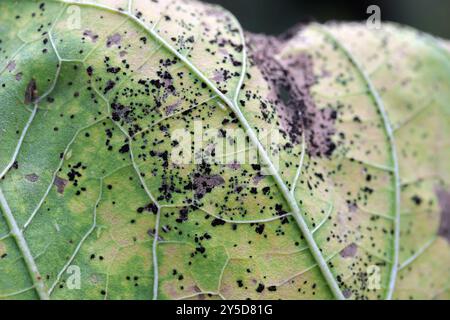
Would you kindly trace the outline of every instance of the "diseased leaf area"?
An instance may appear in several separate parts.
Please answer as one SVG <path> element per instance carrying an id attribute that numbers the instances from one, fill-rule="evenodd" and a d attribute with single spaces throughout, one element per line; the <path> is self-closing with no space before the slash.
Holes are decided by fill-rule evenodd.
<path id="1" fill-rule="evenodd" d="M 385 23 L 380 30 L 371 30 L 360 24 L 305 25 L 278 37 L 244 34 L 233 16 L 219 7 L 187 0 L 61 2 L 63 1 L 3 1 L 0 8 L 0 299 L 328 299 L 448 299 L 450 282 L 450 56 L 444 43 L 417 31 Z M 209 162 L 225 144 L 232 157 L 244 152 L 253 155 L 245 161 Z M 174 162 L 174 157 L 200 161 Z M 260 137 L 279 135 L 275 142 Z"/>

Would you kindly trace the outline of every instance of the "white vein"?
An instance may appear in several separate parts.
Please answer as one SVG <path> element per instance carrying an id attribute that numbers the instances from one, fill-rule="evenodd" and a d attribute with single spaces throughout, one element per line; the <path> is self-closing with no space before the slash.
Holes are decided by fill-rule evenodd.
<path id="1" fill-rule="evenodd" d="M 297 170 L 296 174 L 292 183 L 291 189 L 291 193 L 294 195 L 297 184 L 303 168 L 304 159 L 306 148 L 305 134 L 302 134 L 302 147 L 300 159 L 299 166 Z"/>
<path id="2" fill-rule="evenodd" d="M 28 219 L 23 226 L 23 230 L 27 229 L 30 224 L 44 203 L 46 198 L 50 192 L 57 175 L 63 164 L 66 156 L 70 149 L 72 145 L 80 133 L 88 128 L 93 126 L 98 123 L 107 119 L 107 117 L 104 117 L 86 126 L 81 128 L 77 131 L 69 142 L 63 153 L 59 164 L 52 176 L 52 178 L 44 194 L 40 199 L 40 200 Z"/>
<path id="3" fill-rule="evenodd" d="M 434 243 L 437 238 L 438 237 L 433 237 L 428 241 L 421 247 L 411 256 L 406 260 L 404 262 L 400 264 L 399 269 L 400 270 L 404 269 L 419 257 Z"/>
<path id="4" fill-rule="evenodd" d="M 55 280 L 47 293 L 51 294 L 66 270 L 71 264 L 74 259 L 81 248 L 81 247 L 85 241 L 91 234 L 95 229 L 97 225 L 97 209 L 102 197 L 103 189 L 103 179 L 100 179 L 99 188 L 99 195 L 97 200 L 94 206 L 93 213 L 92 224 L 80 241 L 77 245 L 72 254 L 58 274 Z"/>
<path id="5" fill-rule="evenodd" d="M 387 299 L 391 299 L 394 291 L 398 268 L 398 262 L 400 234 L 400 186 L 399 165 L 398 161 L 393 129 L 389 119 L 383 102 L 378 92 L 369 77 L 356 59 L 348 49 L 329 31 L 324 27 L 318 26 L 317 28 L 334 42 L 344 53 L 362 76 L 368 87 L 370 93 L 374 99 L 377 108 L 381 115 L 390 146 L 390 153 L 393 166 L 394 182 L 395 188 L 394 195 L 395 199 L 394 210 L 394 249 L 391 270 L 389 278 L 389 284 L 386 296 Z"/>
<path id="6" fill-rule="evenodd" d="M 202 208 L 197 208 L 201 211 L 213 217 L 223 221 L 227 223 L 236 224 L 250 224 L 265 223 L 274 221 L 282 219 L 288 217 L 293 215 L 290 213 L 280 215 L 273 217 L 260 219 L 246 220 L 238 220 L 228 219 L 218 215 L 212 213 Z"/>
<path id="7" fill-rule="evenodd" d="M 14 164 L 21 148 L 23 143 L 23 141 L 30 126 L 37 112 L 38 108 L 38 107 L 37 103 L 36 103 L 30 116 L 22 132 L 12 156 L 11 159 L 4 169 L 0 174 L 0 179 L 2 179 Z"/>

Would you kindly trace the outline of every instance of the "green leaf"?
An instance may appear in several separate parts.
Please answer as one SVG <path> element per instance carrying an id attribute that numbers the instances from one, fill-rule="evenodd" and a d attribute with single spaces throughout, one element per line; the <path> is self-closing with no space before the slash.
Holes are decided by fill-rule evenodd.
<path id="1" fill-rule="evenodd" d="M 449 298 L 450 120 L 450 58 L 445 42 L 401 26 L 386 23 L 377 31 L 360 24 L 307 25 L 278 38 L 245 34 L 234 17 L 219 7 L 194 1 L 94 1 L 87 3 L 64 1 L 6 1 L 0 3 L 0 213 L 0 297 L 10 299 L 181 299 L 185 298 L 260 299 L 320 299 Z"/>

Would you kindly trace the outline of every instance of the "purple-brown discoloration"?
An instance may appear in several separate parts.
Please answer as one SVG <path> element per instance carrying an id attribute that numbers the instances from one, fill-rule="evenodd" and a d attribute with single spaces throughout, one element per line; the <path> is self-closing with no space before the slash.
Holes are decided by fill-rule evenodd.
<path id="1" fill-rule="evenodd" d="M 300 53 L 281 59 L 275 58 L 291 35 L 289 34 L 279 37 L 271 37 L 249 34 L 248 39 L 251 59 L 260 69 L 264 77 L 271 86 L 271 99 L 276 107 L 282 128 L 292 143 L 299 144 L 304 131 L 307 146 L 307 150 L 310 155 L 319 157 L 326 156 L 331 156 L 336 147 L 332 139 L 335 132 L 334 124 L 336 116 L 336 112 L 328 108 L 318 109 L 310 93 L 310 88 L 316 82 L 313 72 L 312 58 L 304 53 Z"/>
<path id="2" fill-rule="evenodd" d="M 38 93 L 37 86 L 35 79 L 31 79 L 27 86 L 27 87 L 25 91 L 25 98 L 24 100 L 25 104 L 29 104 L 35 102 L 35 101 L 38 97 Z"/>
<path id="3" fill-rule="evenodd" d="M 450 192 L 446 191 L 441 187 L 436 188 L 436 193 L 441 211 L 440 223 L 438 231 L 438 235 L 444 238 L 448 242 L 450 243 Z"/>
<path id="4" fill-rule="evenodd" d="M 340 256 L 344 258 L 354 257 L 356 255 L 357 251 L 357 245 L 354 243 L 352 243 L 346 247 L 341 251 L 340 252 Z"/>
<path id="5" fill-rule="evenodd" d="M 225 182 L 223 178 L 219 175 L 200 175 L 194 177 L 194 188 L 195 194 L 196 196 L 201 198 L 202 197 L 207 193 L 211 192 L 212 189 L 217 186 L 221 185 Z"/>
<path id="6" fill-rule="evenodd" d="M 9 62 L 6 68 L 9 72 L 11 72 L 15 69 L 16 65 L 15 61 L 13 60 Z"/>
<path id="7" fill-rule="evenodd" d="M 31 174 L 29 174 L 24 177 L 29 181 L 34 183 L 35 182 L 39 180 L 39 176 L 37 174 L 33 173 Z"/>
<path id="8" fill-rule="evenodd" d="M 57 176 L 56 176 L 53 184 L 57 187 L 57 192 L 61 194 L 63 194 L 66 186 L 68 183 L 68 181 Z"/>
<path id="9" fill-rule="evenodd" d="M 108 48 L 112 46 L 112 45 L 116 45 L 120 44 L 121 40 L 121 35 L 117 33 L 113 35 L 112 35 L 107 38 L 107 42 L 106 44 Z"/>
<path id="10" fill-rule="evenodd" d="M 94 34 L 91 30 L 87 30 L 83 32 L 83 35 L 90 38 L 93 43 L 95 43 L 97 40 L 99 36 L 96 34 Z"/>

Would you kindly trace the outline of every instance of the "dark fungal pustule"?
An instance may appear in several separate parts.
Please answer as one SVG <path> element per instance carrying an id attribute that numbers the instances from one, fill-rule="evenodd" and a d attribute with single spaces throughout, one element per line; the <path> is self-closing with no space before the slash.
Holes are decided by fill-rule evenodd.
<path id="1" fill-rule="evenodd" d="M 150 203 L 142 207 L 140 207 L 136 210 L 138 213 L 149 212 L 155 214 L 158 212 L 158 208 L 155 203 Z"/>
<path id="2" fill-rule="evenodd" d="M 261 293 L 263 292 L 265 288 L 264 284 L 260 283 L 259 283 L 256 289 L 256 292 Z"/>
<path id="3" fill-rule="evenodd" d="M 252 62 L 256 64 L 271 87 L 270 100 L 276 107 L 283 134 L 287 136 L 292 144 L 300 144 L 304 133 L 307 146 L 307 152 L 312 156 L 322 157 L 331 156 L 336 147 L 332 137 L 336 131 L 334 126 L 337 116 L 336 111 L 329 108 L 318 108 L 315 103 L 310 93 L 311 86 L 315 84 L 312 59 L 309 55 L 302 53 L 291 56 L 280 62 L 274 58 L 281 50 L 292 35 L 291 31 L 279 37 L 272 37 L 248 34 L 248 42 L 249 52 Z M 265 109 L 263 104 L 262 109 L 263 114 Z"/>
<path id="4" fill-rule="evenodd" d="M 258 234 L 262 234 L 264 232 L 265 226 L 264 224 L 260 224 L 255 228 L 255 232 Z"/>
<path id="5" fill-rule="evenodd" d="M 189 208 L 187 207 L 183 207 L 183 208 L 179 210 L 179 216 L 176 220 L 177 223 L 182 223 L 188 220 Z"/>
<path id="6" fill-rule="evenodd" d="M 86 71 L 88 75 L 88 76 L 92 76 L 93 74 L 93 68 L 92 66 L 88 66 L 86 69 Z"/>
<path id="7" fill-rule="evenodd" d="M 217 218 L 216 218 L 212 220 L 211 225 L 212 226 L 214 227 L 224 225 L 226 222 L 224 220 Z"/>
<path id="8" fill-rule="evenodd" d="M 129 144 L 125 144 L 119 149 L 119 153 L 128 153 L 130 149 L 130 148 Z"/>

